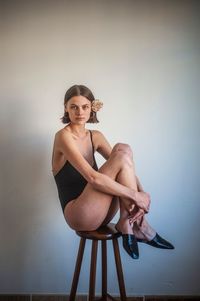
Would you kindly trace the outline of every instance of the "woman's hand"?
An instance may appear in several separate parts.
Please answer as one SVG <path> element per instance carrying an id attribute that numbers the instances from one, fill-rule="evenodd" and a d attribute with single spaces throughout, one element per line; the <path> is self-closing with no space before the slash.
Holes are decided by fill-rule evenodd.
<path id="1" fill-rule="evenodd" d="M 135 193 L 135 200 L 134 198 L 135 204 L 136 206 L 145 211 L 145 213 L 148 213 L 150 205 L 150 195 L 147 193 L 142 191 L 138 191 L 136 192 Z"/>
<path id="2" fill-rule="evenodd" d="M 142 208 L 141 210 L 140 208 L 135 206 L 134 210 L 131 212 L 128 218 L 129 218 L 129 221 L 130 225 L 134 225 L 132 224 L 138 220 L 140 226 L 141 225 L 145 212 Z"/>

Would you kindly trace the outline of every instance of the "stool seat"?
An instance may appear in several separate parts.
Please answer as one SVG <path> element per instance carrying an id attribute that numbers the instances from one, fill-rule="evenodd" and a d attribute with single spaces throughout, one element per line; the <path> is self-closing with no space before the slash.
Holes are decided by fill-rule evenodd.
<path id="1" fill-rule="evenodd" d="M 117 238 L 121 236 L 121 233 L 116 230 L 115 225 L 116 224 L 110 223 L 108 225 L 102 226 L 96 230 L 92 231 L 76 231 L 76 234 L 81 237 L 88 239 L 95 240 L 111 240 L 115 238 Z"/>
<path id="2" fill-rule="evenodd" d="M 98 241 L 101 241 L 102 265 L 102 292 L 101 297 L 98 301 L 115 301 L 116 299 L 111 296 L 107 291 L 107 240 L 112 240 L 114 254 L 116 266 L 121 301 L 126 301 L 126 294 L 124 281 L 121 261 L 119 247 L 118 243 L 118 239 L 121 235 L 121 233 L 117 231 L 114 223 L 109 223 L 108 225 L 99 227 L 97 230 L 91 231 L 76 231 L 76 234 L 81 237 L 79 247 L 75 269 L 71 289 L 69 299 L 69 301 L 75 301 L 80 272 L 81 268 L 85 245 L 87 239 L 92 240 L 91 261 L 90 268 L 89 291 L 88 301 L 95 301 L 95 290 L 96 268 L 97 257 L 98 245 Z"/>

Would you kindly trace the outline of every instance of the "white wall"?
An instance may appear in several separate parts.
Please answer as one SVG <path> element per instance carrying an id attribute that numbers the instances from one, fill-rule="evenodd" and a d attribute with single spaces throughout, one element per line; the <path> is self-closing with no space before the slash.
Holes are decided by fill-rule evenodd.
<path id="1" fill-rule="evenodd" d="M 88 1 L 11 1 L 1 1 L 1 84 L 0 129 L 1 190 L 0 199 L 0 293 L 69 293 L 79 239 L 65 222 L 58 199 L 56 188 L 51 172 L 51 159 L 52 145 L 55 132 L 63 126 L 58 118 L 62 117 L 64 92 L 73 84 L 84 84 L 91 88 L 95 95 L 104 102 L 104 108 L 99 115 L 100 123 L 95 127 L 102 130 L 113 146 L 116 142 L 129 143 L 134 150 L 137 172 L 145 188 L 152 195 L 152 207 L 148 219 L 161 235 L 170 240 L 176 247 L 175 251 L 159 250 L 146 245 L 140 245 L 140 259 L 135 261 L 128 257 L 121 246 L 121 252 L 128 295 L 155 294 L 200 294 L 198 280 L 200 275 L 199 246 L 200 248 L 199 223 L 199 178 L 200 174 L 199 157 L 200 150 L 199 135 L 199 92 L 200 64 L 199 33 L 200 21 L 198 1 Z M 90 242 L 87 246 L 78 292 L 87 293 L 90 252 Z M 109 245 L 109 285 L 111 293 L 118 293 L 116 273 L 113 266 L 113 257 L 111 245 Z M 97 276 L 97 292 L 100 292 L 100 277 Z"/>

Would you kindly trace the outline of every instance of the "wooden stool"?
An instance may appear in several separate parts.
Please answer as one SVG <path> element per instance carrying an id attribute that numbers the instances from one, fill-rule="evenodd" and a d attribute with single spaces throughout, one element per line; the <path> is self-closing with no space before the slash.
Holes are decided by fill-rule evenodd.
<path id="1" fill-rule="evenodd" d="M 102 295 L 100 299 L 102 301 L 113 300 L 117 300 L 107 293 L 107 240 L 112 240 L 114 253 L 117 272 L 120 294 L 122 301 L 126 301 L 126 294 L 123 274 L 121 261 L 118 242 L 118 237 L 122 236 L 115 228 L 115 224 L 110 223 L 106 226 L 101 227 L 94 231 L 76 231 L 77 235 L 81 236 L 80 242 L 74 274 L 72 284 L 71 290 L 69 298 L 69 301 L 75 301 L 76 294 L 77 288 L 81 267 L 82 261 L 85 245 L 86 239 L 92 240 L 91 262 L 90 269 L 89 295 L 88 300 L 90 301 L 94 301 L 95 295 L 96 266 L 97 257 L 98 241 L 100 240 L 102 244 Z"/>

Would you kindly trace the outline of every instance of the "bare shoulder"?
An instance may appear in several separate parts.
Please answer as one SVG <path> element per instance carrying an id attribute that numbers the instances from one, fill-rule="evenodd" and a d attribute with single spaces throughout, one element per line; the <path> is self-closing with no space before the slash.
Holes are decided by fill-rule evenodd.
<path id="1" fill-rule="evenodd" d="M 98 130 L 91 130 L 92 132 L 93 137 L 97 140 L 100 139 L 105 138 L 105 137 L 102 132 L 101 132 Z"/>
<path id="2" fill-rule="evenodd" d="M 95 144 L 95 148 L 104 158 L 108 159 L 108 158 L 110 155 L 112 149 L 109 142 L 108 142 L 103 133 L 97 130 L 94 130 L 92 131 L 94 143 Z"/>
<path id="3" fill-rule="evenodd" d="M 60 129 L 57 133 L 56 131 L 55 138 L 55 142 L 58 146 L 59 145 L 63 143 L 65 143 L 65 144 L 69 142 L 72 142 L 72 136 L 70 132 L 64 128 Z"/>
<path id="4" fill-rule="evenodd" d="M 57 133 L 56 131 L 55 137 L 57 137 L 58 138 L 63 136 L 64 134 L 64 136 L 69 135 L 69 131 L 67 130 L 65 129 L 67 128 L 64 128 L 60 129 Z"/>
<path id="5" fill-rule="evenodd" d="M 92 134 L 93 140 L 96 146 L 100 145 L 105 139 L 105 137 L 103 133 L 98 130 L 91 130 Z M 97 146 L 96 148 L 98 148 Z"/>

